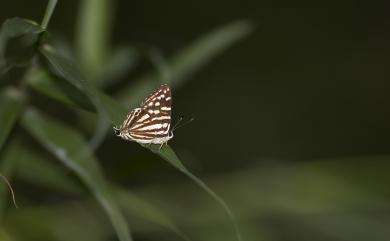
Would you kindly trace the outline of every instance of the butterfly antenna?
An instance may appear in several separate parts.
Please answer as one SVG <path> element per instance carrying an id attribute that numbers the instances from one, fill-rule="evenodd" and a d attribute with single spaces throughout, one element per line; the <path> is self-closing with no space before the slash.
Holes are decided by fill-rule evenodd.
<path id="1" fill-rule="evenodd" d="M 172 132 L 174 129 L 176 129 L 176 128 L 180 123 L 183 119 L 185 117 L 181 116 L 180 117 L 179 119 L 171 129 Z"/>
<path id="2" fill-rule="evenodd" d="M 172 129 L 171 131 L 173 132 L 175 130 L 188 124 L 194 120 L 194 118 L 192 118 L 180 125 L 178 124 L 182 121 L 183 117 L 182 116 Z"/>

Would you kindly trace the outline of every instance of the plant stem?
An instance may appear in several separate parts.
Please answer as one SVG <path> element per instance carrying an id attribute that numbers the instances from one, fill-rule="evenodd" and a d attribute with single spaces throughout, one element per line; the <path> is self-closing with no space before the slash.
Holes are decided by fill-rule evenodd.
<path id="1" fill-rule="evenodd" d="M 57 4 L 58 0 L 49 0 L 48 5 L 47 5 L 44 17 L 42 21 L 41 26 L 44 29 L 46 29 L 49 23 L 55 8 Z"/>

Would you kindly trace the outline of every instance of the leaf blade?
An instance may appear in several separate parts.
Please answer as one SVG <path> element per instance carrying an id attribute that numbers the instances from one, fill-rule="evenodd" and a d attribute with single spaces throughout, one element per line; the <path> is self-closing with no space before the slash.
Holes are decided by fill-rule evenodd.
<path id="1" fill-rule="evenodd" d="M 1 125 L 0 132 L 0 151 L 12 128 L 16 122 L 19 115 L 24 105 L 25 100 L 22 94 L 18 90 L 9 88 L 4 90 L 0 94 L 0 127 Z"/>
<path id="2" fill-rule="evenodd" d="M 83 69 L 89 76 L 94 79 L 100 75 L 108 57 L 109 49 L 109 40 L 112 18 L 112 1 L 108 0 L 98 0 L 96 1 L 82 1 L 78 19 L 76 39 L 76 46 L 79 54 L 79 58 Z"/>
<path id="3" fill-rule="evenodd" d="M 110 114 L 110 107 L 105 105 L 104 106 L 105 102 L 101 100 L 99 92 L 92 84 L 88 82 L 79 69 L 74 61 L 65 57 L 61 55 L 53 48 L 49 45 L 45 45 L 39 49 L 41 53 L 53 69 L 54 73 L 60 77 L 68 81 L 86 95 L 94 105 L 97 111 L 98 116 L 99 116 L 97 125 L 95 131 L 94 135 L 91 139 L 90 144 L 91 148 L 94 149 L 104 140 L 107 129 L 107 121 L 110 121 L 114 118 Z"/>
<path id="4" fill-rule="evenodd" d="M 22 66 L 28 63 L 35 54 L 36 47 L 36 43 L 38 43 L 40 34 L 46 31 L 38 25 L 38 24 L 30 20 L 25 19 L 17 17 L 8 19 L 3 23 L 0 34 L 0 76 L 5 73 L 10 69 L 15 66 Z"/>
<path id="5" fill-rule="evenodd" d="M 40 153 L 30 148 L 26 148 L 17 143 L 15 144 L 13 149 L 13 153 L 18 155 L 11 160 L 17 160 L 17 165 L 22 168 L 16 168 L 14 175 L 15 177 L 24 181 L 55 190 L 59 190 L 76 195 L 82 194 L 86 191 L 80 187 L 79 183 L 75 182 L 64 170 L 53 164 L 53 163 Z M 125 215 L 134 216 L 138 216 L 145 220 L 156 224 L 173 232 L 185 240 L 189 241 L 190 239 L 161 211 L 156 207 L 146 201 L 136 194 L 130 191 L 112 184 L 111 185 L 115 199 Z"/>
<path id="6" fill-rule="evenodd" d="M 151 221 L 159 225 L 172 231 L 184 240 L 191 241 L 176 225 L 161 212 L 156 208 L 150 204 L 146 202 L 138 196 L 133 193 L 118 187 L 115 193 L 117 199 L 119 203 L 123 208 L 124 212 L 128 212 L 130 214 L 139 216 L 144 219 Z"/>
<path id="7" fill-rule="evenodd" d="M 29 85 L 33 90 L 50 98 L 54 99 L 67 105 L 80 108 L 92 112 L 96 111 L 95 107 L 88 97 L 78 89 L 64 80 L 55 76 L 50 75 L 47 71 L 37 68 L 29 72 L 31 73 L 27 77 L 27 81 Z"/>
<path id="8" fill-rule="evenodd" d="M 184 174 L 198 185 L 212 197 L 218 203 L 219 203 L 226 213 L 232 224 L 238 241 L 242 241 L 242 236 L 235 216 L 233 212 L 229 207 L 222 197 L 221 197 L 214 191 L 204 182 L 189 171 L 182 163 L 178 157 L 170 146 L 166 145 L 161 150 L 156 146 L 146 147 L 158 155 Z"/>
<path id="9" fill-rule="evenodd" d="M 78 132 L 51 119 L 45 116 L 33 109 L 30 109 L 23 114 L 22 123 L 23 127 L 54 155 L 67 167 L 77 175 L 89 189 L 106 212 L 118 236 L 119 240 L 124 241 L 131 241 L 132 239 L 126 222 L 116 203 L 111 197 L 111 192 L 107 183 L 96 161 L 90 152 L 85 152 L 85 149 L 80 152 L 80 146 L 85 145 L 84 141 Z"/>
<path id="10" fill-rule="evenodd" d="M 189 79 L 189 76 L 198 71 L 221 53 L 226 50 L 238 41 L 248 36 L 253 31 L 253 27 L 251 22 L 243 20 L 235 22 L 231 23 L 205 34 L 191 43 L 188 47 L 180 50 L 161 67 L 157 73 L 149 73 L 136 80 L 135 83 L 124 89 L 118 92 L 118 96 L 124 103 L 132 108 L 142 101 L 143 97 L 147 94 L 152 92 L 160 83 L 161 79 L 175 89 Z M 168 72 L 168 77 L 166 72 Z"/>

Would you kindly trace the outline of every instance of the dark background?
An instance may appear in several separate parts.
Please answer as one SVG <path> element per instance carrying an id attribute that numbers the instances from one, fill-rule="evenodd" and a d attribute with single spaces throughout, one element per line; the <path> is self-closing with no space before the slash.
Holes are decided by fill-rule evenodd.
<path id="1" fill-rule="evenodd" d="M 197 118 L 195 122 L 177 133 L 180 140 L 172 140 L 179 146 L 190 150 L 197 156 L 209 156 L 220 161 L 245 163 L 262 157 L 295 160 L 309 160 L 315 158 L 379 154 L 388 154 L 389 131 L 388 84 L 389 29 L 390 21 L 387 8 L 374 2 L 364 6 L 348 3 L 340 3 L 336 6 L 280 7 L 281 3 L 254 1 L 166 1 L 162 2 L 146 1 L 117 1 L 115 5 L 113 43 L 144 43 L 157 47 L 167 56 L 184 46 L 196 37 L 225 23 L 241 19 L 249 19 L 255 24 L 256 30 L 250 37 L 242 41 L 211 63 L 179 91 L 175 91 L 175 115 Z M 67 40 L 72 41 L 77 7 L 77 1 L 60 1 L 50 28 L 58 32 Z M 13 1 L 2 8 L 1 19 L 13 16 L 20 16 L 40 21 L 47 1 Z"/>
<path id="2" fill-rule="evenodd" d="M 173 92 L 174 120 L 183 115 L 187 118 L 195 117 L 195 121 L 176 131 L 170 143 L 190 170 L 205 180 L 230 203 L 239 218 L 245 237 L 250 240 L 388 240 L 390 234 L 384 226 L 390 224 L 388 183 L 390 132 L 389 62 L 390 50 L 390 8 L 375 1 L 364 3 L 342 1 L 323 5 L 310 2 L 232 1 L 124 1 L 116 1 L 111 38 L 113 45 L 143 43 L 157 48 L 167 59 L 198 36 L 234 20 L 246 19 L 254 22 L 255 31 L 218 57 Z M 197 240 L 231 240 L 214 238 L 220 227 L 224 235 L 229 232 L 222 212 L 221 226 L 203 222 L 208 216 L 206 205 L 219 210 L 197 187 L 154 155 L 134 144 L 110 137 L 98 151 L 104 170 L 110 179 L 134 189 L 148 197 L 162 207 Z M 74 28 L 78 1 L 60 1 L 50 24 L 50 29 L 70 43 L 74 40 Z M 3 2 L 0 12 L 0 22 L 12 16 L 20 16 L 40 21 L 47 1 L 13 1 Z M 140 231 L 139 240 L 161 240 L 158 235 Z M 201 219 L 193 223 L 180 223 L 184 219 Z M 195 234 L 200 230 L 206 232 L 205 236 Z"/>

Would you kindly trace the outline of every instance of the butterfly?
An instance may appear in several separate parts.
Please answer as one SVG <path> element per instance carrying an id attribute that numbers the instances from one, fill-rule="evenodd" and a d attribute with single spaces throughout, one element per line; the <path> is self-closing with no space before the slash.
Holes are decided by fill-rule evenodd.
<path id="1" fill-rule="evenodd" d="M 148 97 L 143 101 L 140 107 L 132 110 L 127 116 L 119 128 L 114 127 L 115 134 L 120 137 L 126 140 L 133 141 L 143 144 L 159 144 L 160 148 L 170 140 L 173 138 L 173 133 L 170 129 L 171 121 L 171 110 L 172 100 L 171 91 L 168 85 L 164 84 L 157 89 Z"/>

